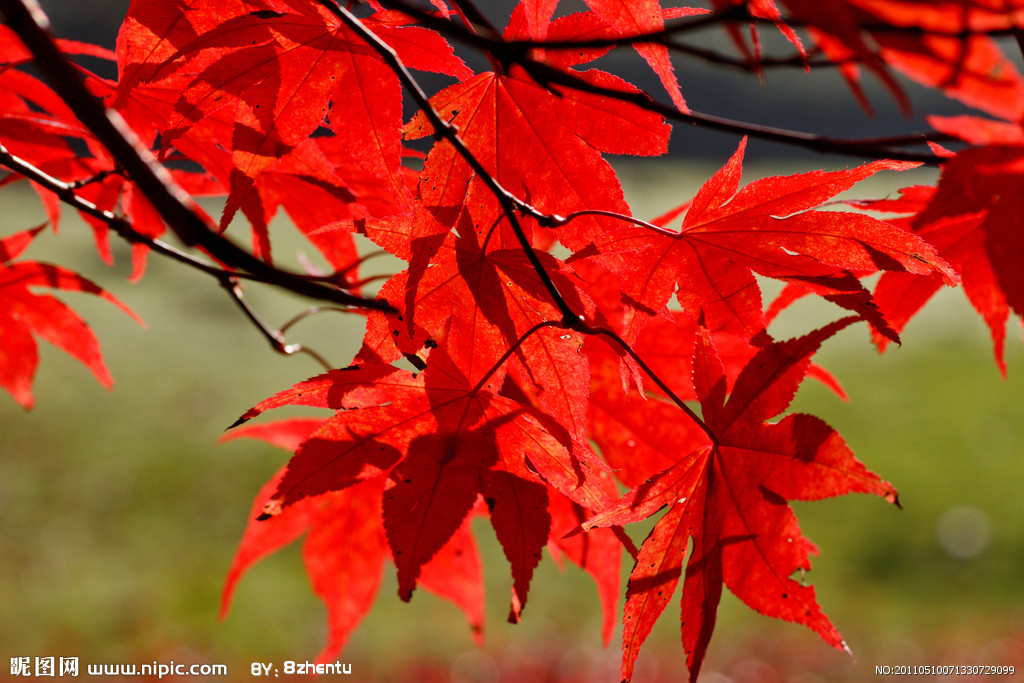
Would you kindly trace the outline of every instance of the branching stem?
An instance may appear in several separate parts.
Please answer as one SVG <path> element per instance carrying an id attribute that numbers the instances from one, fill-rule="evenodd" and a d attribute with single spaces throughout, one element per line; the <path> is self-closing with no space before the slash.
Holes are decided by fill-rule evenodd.
<path id="1" fill-rule="evenodd" d="M 942 160 L 929 152 L 918 152 L 901 149 L 905 145 L 922 145 L 930 141 L 942 141 L 935 133 L 922 132 L 900 137 L 854 139 L 836 138 L 767 126 L 694 112 L 681 112 L 674 106 L 653 100 L 644 93 L 624 91 L 591 83 L 568 71 L 556 69 L 531 57 L 530 50 L 534 48 L 555 49 L 578 49 L 588 47 L 618 47 L 646 42 L 664 43 L 667 36 L 726 21 L 764 21 L 751 16 L 743 4 L 722 12 L 685 19 L 666 26 L 664 30 L 652 33 L 575 41 L 506 41 L 471 32 L 461 25 L 417 8 L 405 0 L 382 0 L 382 4 L 399 10 L 454 39 L 476 48 L 506 64 L 518 64 L 543 86 L 554 84 L 631 103 L 672 120 L 714 130 L 753 137 L 807 149 L 821 153 L 841 154 L 861 158 L 915 161 L 936 165 Z M 792 64 L 803 66 L 803 61 L 797 60 Z"/>
<path id="2" fill-rule="evenodd" d="M 434 128 L 435 135 L 451 144 L 499 201 L 526 256 L 563 318 L 560 322 L 547 321 L 537 324 L 524 335 L 505 353 L 486 378 L 493 374 L 530 335 L 543 327 L 555 325 L 589 335 L 603 335 L 617 342 L 669 397 L 717 444 L 716 438 L 703 420 L 664 383 L 632 348 L 613 331 L 589 326 L 568 304 L 547 272 L 519 222 L 518 213 L 531 216 L 544 225 L 556 225 L 567 220 L 561 216 L 545 214 L 508 192 L 482 164 L 459 136 L 457 128 L 443 118 L 430 103 L 428 97 L 391 48 L 350 13 L 333 0 L 319 0 L 323 5 L 374 48 L 390 66 L 409 91 Z"/>
<path id="3" fill-rule="evenodd" d="M 655 383 L 675 405 L 683 411 L 708 437 L 717 450 L 719 442 L 717 436 L 697 413 L 692 410 L 657 374 L 629 344 L 613 331 L 601 328 L 589 328 L 589 334 L 604 336 L 616 343 Z"/>
<path id="4" fill-rule="evenodd" d="M 427 95 L 391 48 L 352 14 L 333 0 L 317 0 L 370 45 L 392 69 L 429 120 L 438 139 L 448 141 L 497 199 L 508 218 L 515 234 L 527 258 L 563 316 L 572 317 L 573 313 L 544 268 L 536 252 L 525 234 L 517 214 L 521 213 L 542 221 L 550 221 L 552 218 L 511 194 L 497 180 L 483 165 L 460 137 L 456 126 L 445 120 L 431 104 Z"/>
<path id="5" fill-rule="evenodd" d="M 325 358 L 313 350 L 300 344 L 291 344 L 287 343 L 283 330 L 275 330 L 266 323 L 258 313 L 248 302 L 236 278 L 226 278 L 221 280 L 221 284 L 229 294 L 231 298 L 268 341 L 273 350 L 284 355 L 294 355 L 300 353 L 308 355 L 318 362 L 326 371 L 330 371 L 334 366 L 328 362 Z"/>
<path id="6" fill-rule="evenodd" d="M 548 327 L 562 327 L 560 321 L 543 321 L 536 324 L 524 333 L 516 340 L 484 375 L 470 393 L 474 394 L 480 391 L 486 383 L 517 350 L 528 338 L 541 329 Z"/>

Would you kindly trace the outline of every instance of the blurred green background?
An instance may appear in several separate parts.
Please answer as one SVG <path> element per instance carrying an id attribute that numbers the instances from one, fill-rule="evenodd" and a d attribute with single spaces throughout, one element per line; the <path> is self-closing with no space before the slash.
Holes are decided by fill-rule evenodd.
<path id="1" fill-rule="evenodd" d="M 228 663 L 232 680 L 249 678 L 250 661 L 312 660 L 325 642 L 323 609 L 308 587 L 296 545 L 262 562 L 241 582 L 228 620 L 217 621 L 220 588 L 257 488 L 284 462 L 288 454 L 254 442 L 214 443 L 239 414 L 273 392 L 320 371 L 311 358 L 276 356 L 211 279 L 154 257 L 142 282 L 128 284 L 128 251 L 115 244 L 116 264 L 108 268 L 97 259 L 91 231 L 69 213 L 58 236 L 46 230 L 23 257 L 64 264 L 103 284 L 147 321 L 143 330 L 110 305 L 82 295 L 61 295 L 96 329 L 117 387 L 107 394 L 77 362 L 44 344 L 35 386 L 36 409 L 26 414 L 5 393 L 0 399 L 0 673 L 8 656 L 78 656 L 84 663 Z M 836 427 L 868 466 L 899 487 L 904 511 L 864 495 L 795 506 L 805 534 L 822 549 L 810 575 L 822 604 L 848 642 L 856 658 L 832 650 L 800 627 L 760 617 L 726 595 L 701 681 L 864 681 L 881 665 L 963 664 L 1024 665 L 1024 511 L 1020 493 L 1024 479 L 1024 361 L 1019 324 L 1012 323 L 1007 348 L 1009 379 L 1001 380 L 993 362 L 988 332 L 958 291 L 947 291 L 904 333 L 904 345 L 878 356 L 861 324 L 829 342 L 816 359 L 838 376 L 851 397 L 846 404 L 812 380 L 799 393 L 794 409 L 818 414 Z M 389 573 L 375 609 L 339 659 L 353 664 L 353 681 L 618 681 L 618 643 L 601 648 L 599 607 L 591 580 L 578 570 L 541 563 L 521 625 L 506 624 L 509 570 L 486 522 L 478 528 L 490 598 L 485 649 L 476 649 L 460 612 L 423 591 L 403 605 Z M 715 167 L 655 164 L 620 167 L 634 212 L 649 217 L 686 199 Z M 636 681 L 683 681 L 686 677 L 678 633 L 678 607 L 673 605 L 659 622 L 637 665 Z M 359 318 L 327 314 L 299 323 L 288 340 L 307 343 L 339 365 L 348 363 L 362 335 Z M 42 222 L 38 201 L 26 188 L 5 188 L 0 195 L 4 235 Z M 781 337 L 805 332 L 841 315 L 837 309 L 808 301 L 787 314 L 772 331 Z M 251 287 L 250 300 L 277 326 L 308 304 Z M 881 196 L 930 176 L 887 174 L 852 191 L 858 197 Z M 302 247 L 283 222 L 273 229 L 286 240 L 276 253 L 287 264 Z M 752 165 L 744 179 L 796 169 Z"/>

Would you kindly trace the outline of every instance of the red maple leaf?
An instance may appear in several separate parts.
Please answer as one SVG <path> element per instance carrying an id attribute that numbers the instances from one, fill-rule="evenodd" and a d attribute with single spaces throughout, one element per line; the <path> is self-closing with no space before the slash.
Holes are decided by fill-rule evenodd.
<path id="1" fill-rule="evenodd" d="M 587 4 L 617 32 L 625 37 L 658 32 L 664 29 L 664 11 L 659 0 L 587 0 Z M 667 46 L 654 42 L 649 43 L 639 43 L 634 46 L 637 51 L 648 63 L 657 75 L 676 106 L 682 112 L 689 112 L 675 76 Z M 683 16 L 702 13 L 700 8 L 673 12 L 673 18 Z"/>
<path id="2" fill-rule="evenodd" d="M 221 617 L 225 617 L 238 582 L 244 573 L 260 559 L 297 539 L 303 533 L 307 534 L 303 547 L 303 559 L 314 590 L 324 603 L 328 613 L 328 641 L 316 661 L 321 662 L 335 658 L 375 602 L 382 578 L 384 566 L 390 555 L 379 511 L 386 481 L 384 477 L 375 478 L 342 490 L 305 498 L 268 520 L 257 520 L 285 474 L 283 469 L 264 485 L 254 501 L 249 523 L 227 576 L 222 596 Z M 423 567 L 419 581 L 427 589 L 450 600 L 463 610 L 474 633 L 481 639 L 484 621 L 484 600 L 481 564 L 467 521 L 452 536 L 444 547 Z M 322 419 L 300 418 L 261 425 L 252 425 L 231 434 L 225 439 L 244 437 L 261 439 L 291 451 L 323 423 Z"/>
<path id="3" fill-rule="evenodd" d="M 443 90 L 429 101 L 440 116 L 457 126 L 461 140 L 502 187 L 545 213 L 564 215 L 587 209 L 600 209 L 629 214 L 616 174 L 601 153 L 644 155 L 657 155 L 666 152 L 669 129 L 661 117 L 632 104 L 571 89 L 551 90 L 533 80 L 520 66 L 503 71 L 482 73 Z M 452 207 L 452 197 L 461 203 L 473 174 L 469 165 L 446 144 L 438 144 L 430 151 L 420 182 L 420 197 L 431 209 Z M 558 239 L 572 250 L 587 245 L 593 232 L 620 227 L 620 220 L 587 215 L 558 229 Z M 580 79 L 632 93 L 640 91 L 617 77 L 597 69 L 575 72 Z M 435 132 L 422 111 L 405 128 L 408 138 L 419 138 Z M 587 21 L 579 14 L 565 18 L 570 22 Z M 579 59 L 591 59 L 598 56 L 586 51 Z M 514 22 L 505 33 L 517 30 Z"/>
<path id="4" fill-rule="evenodd" d="M 69 107 L 53 90 L 31 73 L 14 68 L 30 61 L 30 55 L 10 28 L 0 25 L 0 141 L 7 152 L 48 174 L 68 182 L 84 183 L 113 170 L 109 159 L 90 133 L 76 118 Z M 56 232 L 60 224 L 61 201 L 51 192 L 33 183 L 41 199 L 49 221 Z M 104 59 L 114 57 L 110 51 L 80 43 L 62 42 L 61 46 L 70 54 L 83 54 Z M 110 186 L 96 182 L 80 188 L 78 195 L 100 205 Z M 103 256 L 107 230 L 103 229 L 101 237 L 97 237 Z M 94 154 L 93 158 L 81 153 L 82 145 Z M 16 180 L 19 176 L 3 178 L 2 184 Z M 83 69 L 91 84 L 97 79 Z"/>
<path id="5" fill-rule="evenodd" d="M 682 638 L 692 681 L 697 677 L 713 627 L 723 584 L 759 613 L 806 625 L 838 649 L 845 644 L 816 601 L 814 589 L 792 578 L 795 572 L 809 570 L 813 545 L 803 538 L 787 499 L 814 500 L 854 492 L 872 493 L 897 503 L 896 491 L 857 461 L 836 431 L 817 418 L 803 414 L 789 415 L 777 422 L 769 422 L 787 408 L 820 343 L 853 320 L 848 318 L 803 337 L 766 346 L 745 366 L 728 395 L 726 377 L 709 332 L 701 330 L 694 355 L 694 383 L 707 427 L 716 435 L 717 443 L 706 442 L 645 482 L 635 486 L 617 502 L 583 524 L 582 529 L 636 522 L 668 505 L 668 509 L 643 543 L 631 574 L 624 616 L 622 679 L 629 680 L 639 648 L 672 597 L 682 572 L 688 544 L 692 539 L 683 588 Z M 663 443 L 673 443 L 674 434 L 660 436 Z"/>
<path id="6" fill-rule="evenodd" d="M 193 74 L 179 91 L 173 110 L 162 129 L 164 147 L 196 133 L 191 129 L 212 113 L 231 125 L 206 142 L 231 150 L 230 193 L 221 221 L 224 228 L 241 207 L 257 229 L 262 254 L 269 244 L 264 231 L 270 216 L 261 202 L 255 183 L 266 171 L 279 166 L 320 127 L 329 126 L 365 174 L 372 176 L 396 201 L 408 196 L 401 160 L 401 88 L 397 77 L 379 55 L 325 8 L 296 0 L 267 1 L 247 0 L 228 9 L 217 7 L 218 22 L 200 31 L 211 12 L 201 3 L 178 4 L 185 17 L 151 9 L 135 16 L 131 27 L 165 57 L 164 66 L 156 71 L 129 61 L 125 66 L 127 82 L 179 79 L 182 73 Z M 406 25 L 410 22 L 395 12 L 380 12 L 363 23 L 395 49 L 409 67 L 466 77 L 471 73 L 441 37 L 427 29 Z M 328 173 L 329 164 L 323 163 L 318 173 Z"/>
<path id="7" fill-rule="evenodd" d="M 481 182 L 474 180 L 460 205 L 452 234 L 425 210 L 361 224 L 360 231 L 390 250 L 406 245 L 400 255 L 410 261 L 410 268 L 387 281 L 378 294 L 399 311 L 393 315 L 370 314 L 362 357 L 390 361 L 417 354 L 432 337 L 445 333 L 450 353 L 471 382 L 490 375 L 499 386 L 506 372 L 576 439 L 585 441 L 586 391 L 589 384 L 588 358 L 581 352 L 582 334 L 551 324 L 563 315 L 509 228 L 493 196 Z M 599 323 L 601 319 L 585 291 L 584 283 L 567 265 L 547 253 L 536 256 L 560 293 L 587 322 Z M 508 365 L 498 362 L 510 352 Z"/>
<path id="8" fill-rule="evenodd" d="M 40 227 L 0 239 L 0 385 L 28 410 L 33 406 L 32 383 L 38 363 L 38 353 L 34 333 L 66 352 L 87 367 L 104 387 L 111 388 L 112 379 L 103 360 L 98 341 L 86 323 L 66 305 L 52 296 L 32 293 L 32 288 L 43 287 L 92 294 L 116 305 L 142 325 L 141 320 L 117 299 L 89 280 L 63 267 L 35 261 L 14 261 L 44 227 Z"/>
<path id="9" fill-rule="evenodd" d="M 295 404 L 334 408 L 339 411 L 299 446 L 275 492 L 264 509 L 264 516 L 273 516 L 307 497 L 348 488 L 369 479 L 388 478 L 382 505 L 384 529 L 397 567 L 400 597 L 408 601 L 424 566 L 463 522 L 481 496 L 486 501 L 493 526 L 511 564 L 515 583 L 511 618 L 517 619 L 534 569 L 552 528 L 546 486 L 550 485 L 586 509 L 595 510 L 610 502 L 605 466 L 550 417 L 530 406 L 499 395 L 492 378 L 471 387 L 441 347 L 432 350 L 426 372 L 416 375 L 384 365 L 356 366 L 312 379 L 257 405 L 238 421 L 243 422 L 265 410 L 282 405 Z"/>
<path id="10" fill-rule="evenodd" d="M 680 231 L 642 227 L 621 227 L 596 241 L 597 259 L 621 275 L 622 292 L 635 310 L 625 316 L 623 337 L 632 342 L 651 315 L 661 314 L 673 293 L 691 319 L 702 317 L 710 328 L 750 339 L 765 328 L 760 290 L 753 273 L 790 282 L 821 295 L 862 315 L 883 333 L 890 330 L 853 274 L 875 272 L 878 268 L 924 274 L 939 273 L 949 285 L 957 282 L 956 274 L 926 242 L 910 232 L 863 214 L 813 210 L 824 202 L 879 170 L 908 168 L 906 163 L 880 161 L 843 171 L 809 173 L 763 178 L 739 188 L 745 140 L 727 164 L 704 184 L 692 200 L 668 215 L 685 212 Z M 628 259 L 607 256 L 628 253 Z"/>
<path id="11" fill-rule="evenodd" d="M 623 542 L 621 537 L 608 528 L 594 529 L 585 534 L 576 534 L 569 536 L 570 532 L 586 520 L 588 514 L 585 509 L 562 494 L 549 489 L 549 512 L 552 522 L 547 548 L 557 562 L 563 554 L 589 574 L 595 582 L 602 605 L 602 638 L 606 647 L 610 641 L 617 623 L 621 581 L 620 573 Z"/>
<path id="12" fill-rule="evenodd" d="M 895 490 L 861 465 L 834 429 L 812 415 L 784 415 L 804 376 L 814 376 L 841 392 L 834 378 L 810 362 L 820 343 L 856 319 L 847 318 L 797 339 L 776 342 L 765 330 L 779 310 L 810 292 L 855 312 L 885 345 L 942 283 L 959 281 L 990 327 L 1001 369 L 1006 318 L 1024 310 L 1022 212 L 1024 80 L 986 31 L 1009 32 L 1024 22 L 1020 2 L 892 0 L 788 1 L 752 0 L 734 11 L 772 22 L 809 63 L 795 26 L 806 28 L 816 56 L 832 60 L 860 97 L 858 68 L 868 68 L 905 103 L 895 71 L 1007 120 L 995 122 L 963 117 L 935 125 L 975 146 L 950 157 L 937 188 L 917 188 L 868 208 L 909 214 L 892 220 L 820 208 L 862 178 L 911 164 L 881 160 L 848 170 L 768 177 L 741 187 L 744 146 L 689 201 L 646 224 L 633 218 L 607 154 L 656 155 L 666 152 L 670 126 L 644 106 L 591 93 L 582 83 L 643 98 L 641 89 L 588 64 L 611 50 L 610 38 L 635 46 L 681 112 L 687 108 L 661 35 L 667 21 L 704 10 L 665 9 L 655 0 L 584 0 L 588 10 L 554 18 L 558 0 L 522 0 L 511 14 L 500 49 L 487 47 L 498 32 L 468 5 L 434 0 L 430 24 L 483 49 L 494 71 L 473 75 L 442 35 L 375 1 L 347 16 L 341 3 L 300 0 L 134 0 L 117 41 L 117 82 L 81 70 L 89 89 L 120 114 L 162 161 L 200 166 L 203 172 L 170 171 L 190 194 L 228 193 L 221 228 L 240 210 L 253 228 L 255 255 L 270 261 L 270 221 L 283 209 L 334 271 L 308 266 L 310 279 L 354 290 L 360 287 L 358 238 L 366 237 L 407 264 L 378 291 L 389 310 L 370 312 L 356 364 L 303 381 L 253 407 L 239 424 L 280 405 L 329 409 L 331 416 L 249 426 L 232 434 L 265 439 L 295 454 L 261 491 L 224 588 L 224 611 L 240 577 L 257 559 L 306 533 L 303 557 L 311 582 L 328 609 L 329 635 L 320 662 L 337 654 L 375 601 L 386 564 L 393 563 L 402 600 L 421 585 L 460 606 L 477 635 L 483 626 L 483 584 L 471 521 L 486 516 L 512 569 L 510 620 L 519 620 L 542 550 L 577 563 L 593 577 L 602 601 L 606 642 L 615 624 L 622 545 L 634 555 L 624 614 L 623 676 L 630 679 L 638 651 L 682 580 L 682 635 L 691 678 L 698 677 L 724 584 L 757 612 L 806 625 L 836 648 L 844 643 L 801 577 L 816 549 L 802 535 L 788 502 L 865 491 L 897 503 Z M 125 169 L 73 115 L 73 108 L 22 66 L 32 57 L 9 27 L 0 25 L 0 138 L 11 151 L 74 188 L 75 198 L 124 216 L 138 233 L 158 237 L 165 224 Z M 83 291 L 117 302 L 96 285 L 58 266 L 17 260 L 41 228 L 0 239 L 0 385 L 30 408 L 37 335 L 57 344 L 110 385 L 96 339 L 76 314 L 35 287 Z M 403 126 L 403 72 L 354 22 L 384 42 L 404 66 L 458 78 Z M 620 529 L 665 510 L 638 552 Z M 749 46 L 730 19 L 726 30 L 755 65 L 761 53 L 754 23 Z M 780 279 L 786 287 L 766 310 L 756 276 Z M 99 251 L 108 261 L 110 221 L 91 215 Z M 66 53 L 109 59 L 115 55 L 91 45 L 63 41 Z M 597 47 L 523 45 L 522 41 L 593 39 Z M 406 150 L 402 138 L 436 137 L 428 154 Z M 58 199 L 47 193 L 43 204 L 56 230 Z M 859 279 L 884 270 L 873 295 Z M 134 246 L 134 276 L 141 275 L 145 247 Z M 557 238 L 572 255 L 544 253 Z M 575 89 L 553 73 L 580 78 Z M 720 12 L 740 3 L 712 0 Z M 436 114 L 453 125 L 435 131 Z M 614 478 L 630 489 L 619 498 Z M 685 402 L 700 402 L 700 419 Z"/>
<path id="13" fill-rule="evenodd" d="M 946 161 L 938 187 L 915 187 L 904 189 L 899 199 L 861 202 L 861 206 L 875 210 L 910 214 L 904 220 L 915 232 L 935 246 L 942 257 L 961 274 L 965 295 L 990 328 L 996 364 L 1005 378 L 1006 372 L 1004 353 L 1007 320 L 1011 311 L 1024 317 L 1024 281 L 1019 274 L 1024 252 L 1020 219 L 1024 212 L 1024 146 L 1010 135 L 1007 142 L 968 148 Z M 876 286 L 875 299 L 895 328 L 900 331 L 940 287 L 935 278 L 912 278 L 900 273 L 885 273 Z M 968 124 L 984 138 L 993 123 L 971 117 L 948 122 L 951 131 L 959 124 Z M 886 346 L 884 340 L 875 339 L 881 350 Z M 1014 126 L 1018 138 L 1023 137 L 1018 126 Z"/>

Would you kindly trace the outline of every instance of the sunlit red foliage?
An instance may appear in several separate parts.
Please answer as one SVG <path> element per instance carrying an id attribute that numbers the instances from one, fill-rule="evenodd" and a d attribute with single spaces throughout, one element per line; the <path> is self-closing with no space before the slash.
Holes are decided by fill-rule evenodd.
<path id="1" fill-rule="evenodd" d="M 20 0 L 2 0 L 0 34 L 0 163 L 35 186 L 56 233 L 62 201 L 85 215 L 107 260 L 111 231 L 133 243 L 136 279 L 152 250 L 213 275 L 242 304 L 240 281 L 251 280 L 346 304 L 366 321 L 364 343 L 349 365 L 297 383 L 242 414 L 232 435 L 265 439 L 295 454 L 258 495 L 225 589 L 223 610 L 244 570 L 304 533 L 303 556 L 314 589 L 328 607 L 329 637 L 320 659 L 335 658 L 375 601 L 385 566 L 394 567 L 403 601 L 420 586 L 457 604 L 482 640 L 484 591 L 471 519 L 487 518 L 511 567 L 510 621 L 520 620 L 543 549 L 580 565 L 593 579 L 604 608 L 603 638 L 609 641 L 618 618 L 623 549 L 633 560 L 623 611 L 622 678 L 630 680 L 641 645 L 682 584 L 681 633 L 691 680 L 704 660 L 724 585 L 758 613 L 805 625 L 837 649 L 846 644 L 800 576 L 817 550 L 802 534 L 789 502 L 861 492 L 898 504 L 896 489 L 860 464 L 839 434 L 816 416 L 785 413 L 805 376 L 839 385 L 811 358 L 840 329 L 864 321 L 883 349 L 941 286 L 960 284 L 990 329 L 1001 370 L 1007 318 L 1024 313 L 1024 81 L 995 37 L 1020 30 L 1024 8 L 1019 2 L 874 0 L 713 2 L 698 8 L 665 7 L 653 0 L 587 0 L 588 11 L 560 13 L 557 0 L 522 0 L 499 29 L 468 1 L 433 2 L 431 11 L 388 0 L 347 7 L 330 0 L 133 0 L 113 50 L 41 37 Z M 673 60 L 689 26 L 725 26 L 749 71 L 762 69 L 761 32 L 781 30 L 799 62 L 837 68 L 866 108 L 861 70 L 878 77 L 905 110 L 913 106 L 897 72 L 993 117 L 932 118 L 932 134 L 893 140 L 842 141 L 725 122 L 689 111 Z M 860 156 L 861 166 L 741 181 L 747 136 L 737 135 L 737 151 L 691 198 L 658 218 L 633 215 L 608 155 L 661 156 L 678 121 Z M 108 292 L 62 267 L 21 258 L 44 225 L 0 239 L 0 385 L 30 409 L 37 335 L 75 356 L 107 387 L 112 383 L 91 330 L 65 304 L 32 288 L 87 292 L 117 303 Z M 923 162 L 943 165 L 936 187 L 908 186 L 898 198 L 857 202 L 874 213 L 836 209 L 832 199 L 874 173 L 907 171 Z M 777 312 L 802 296 L 822 296 L 846 315 L 792 340 L 776 339 L 768 329 Z M 299 274 L 278 267 L 269 225 L 282 208 L 323 258 Z M 615 47 L 634 47 L 663 89 L 650 95 L 593 62 Z M 359 272 L 369 242 L 406 265 L 371 293 Z M 81 66 L 61 72 L 62 55 L 113 60 L 118 78 L 102 79 Z M 321 409 L 319 416 L 240 425 L 282 405 Z M 251 252 L 238 251 L 222 234 L 237 217 L 250 228 Z M 223 197 L 223 213 L 215 221 L 191 204 L 185 193 Z M 431 94 L 420 90 L 414 72 L 433 72 L 455 81 Z M 649 535 L 635 548 L 628 526 L 660 514 Z M 91 120 L 85 108 L 102 103 L 127 126 Z M 159 240 L 169 229 L 196 251 L 185 255 Z M 761 280 L 781 281 L 783 294 L 766 306 Z M 477 73 L 464 56 L 481 51 L 490 65 Z M 262 329 L 280 351 L 295 352 L 276 331 Z M 881 273 L 873 292 L 862 278 Z"/>

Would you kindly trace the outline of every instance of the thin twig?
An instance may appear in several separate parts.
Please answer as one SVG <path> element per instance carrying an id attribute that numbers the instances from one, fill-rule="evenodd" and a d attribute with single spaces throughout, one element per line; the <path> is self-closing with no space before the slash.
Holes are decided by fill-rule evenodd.
<path id="1" fill-rule="evenodd" d="M 965 40 L 981 36 L 996 37 L 1013 36 L 1019 29 L 1009 26 L 1004 28 L 978 29 L 967 27 L 955 29 L 931 28 L 922 26 L 902 25 L 880 22 L 863 22 L 858 25 L 858 29 L 869 33 L 923 37 L 928 36 Z M 796 28 L 820 28 L 816 23 L 791 17 L 783 17 L 780 22 Z M 751 17 L 753 23 L 776 25 L 776 20 L 757 17 Z"/>
<path id="2" fill-rule="evenodd" d="M 553 217 L 546 215 L 506 190 L 483 165 L 460 137 L 455 126 L 444 119 L 430 103 L 429 97 L 390 47 L 353 15 L 334 0 L 317 0 L 327 9 L 371 46 L 390 67 L 427 117 L 434 129 L 435 138 L 448 141 L 498 200 L 509 220 L 515 234 L 528 260 L 565 319 L 576 319 L 575 315 L 564 299 L 544 267 L 520 224 L 517 213 L 529 215 L 541 221 L 550 221 Z"/>
<path id="3" fill-rule="evenodd" d="M 282 331 L 271 328 L 245 298 L 237 279 L 233 278 L 225 278 L 220 282 L 232 299 L 263 335 L 275 351 L 284 355 L 294 355 L 300 353 L 308 355 L 318 362 L 325 370 L 330 371 L 334 367 L 322 356 L 313 350 L 300 344 L 288 344 Z"/>
<path id="4" fill-rule="evenodd" d="M 152 251 L 214 277 L 267 339 L 275 351 L 288 355 L 303 353 L 309 355 L 328 370 L 333 367 L 320 354 L 299 344 L 288 344 L 283 336 L 285 330 L 299 320 L 298 316 L 289 322 L 279 331 L 272 330 L 244 298 L 238 282 L 239 278 L 254 279 L 251 274 L 234 272 L 220 268 L 179 250 L 166 243 L 138 232 L 127 220 L 82 198 L 75 193 L 76 185 L 60 181 L 14 155 L 0 141 L 0 164 L 52 192 L 65 203 L 79 211 L 103 222 L 114 232 L 130 243 L 146 245 Z M 348 310 L 331 306 L 331 310 L 343 311 Z"/>
<path id="5" fill-rule="evenodd" d="M 101 209 L 91 202 L 77 195 L 75 190 L 80 184 L 66 183 L 48 174 L 24 160 L 14 155 L 0 141 L 0 164 L 52 192 L 63 202 L 83 213 L 101 221 L 122 238 L 133 244 L 142 244 L 162 255 L 201 271 L 219 278 L 223 275 L 240 275 L 212 265 L 200 259 L 179 250 L 169 244 L 136 231 L 128 221 L 110 211 Z"/>
<path id="6" fill-rule="evenodd" d="M 658 234 L 668 237 L 677 238 L 681 236 L 679 233 L 651 223 L 635 217 L 608 210 L 589 209 L 574 212 L 567 215 L 557 222 L 558 226 L 564 225 L 574 219 L 590 215 L 602 216 L 620 220 L 626 222 L 648 229 Z"/>
<path id="7" fill-rule="evenodd" d="M 121 175 L 120 171 L 116 170 L 102 170 L 91 177 L 82 179 L 68 184 L 72 189 L 78 189 L 96 183 L 104 181 L 108 177 L 114 175 Z"/>
<path id="8" fill-rule="evenodd" d="M 521 53 L 531 49 L 558 50 L 568 50 L 609 48 L 613 49 L 641 44 L 662 44 L 671 47 L 673 37 L 723 24 L 740 23 L 750 23 L 768 26 L 786 25 L 797 28 L 818 28 L 817 24 L 792 17 L 783 17 L 776 19 L 755 16 L 750 13 L 746 3 L 740 3 L 724 10 L 667 21 L 661 30 L 606 37 L 538 40 L 522 39 L 504 42 L 508 47 Z M 1019 29 L 1012 27 L 989 29 L 962 28 L 958 29 L 931 28 L 875 22 L 866 22 L 858 26 L 859 30 L 873 33 L 918 36 L 931 36 L 964 39 L 980 36 L 1013 36 Z M 401 11 L 424 25 L 441 31 L 462 42 L 475 43 L 475 47 L 486 49 L 485 38 L 479 41 L 468 39 L 462 33 L 454 34 L 447 33 L 452 21 L 416 6 L 406 0 L 381 0 L 382 5 Z"/>
<path id="9" fill-rule="evenodd" d="M 560 321 L 548 321 L 546 320 L 536 324 L 529 329 L 518 338 L 482 377 L 470 392 L 471 394 L 475 394 L 480 391 L 493 374 L 513 355 L 526 340 L 541 329 L 548 327 L 562 327 Z"/>
<path id="10" fill-rule="evenodd" d="M 295 315 L 281 326 L 279 331 L 283 334 L 287 333 L 289 329 L 298 323 L 308 318 L 321 313 L 327 312 L 350 313 L 349 309 L 332 306 L 313 306 Z"/>
<path id="11" fill-rule="evenodd" d="M 667 396 L 706 434 L 717 450 L 719 441 L 716 435 L 706 423 L 664 382 L 632 347 L 615 332 L 601 328 L 590 328 L 590 334 L 603 336 L 609 338 L 622 348 Z"/>
<path id="12" fill-rule="evenodd" d="M 554 84 L 631 103 L 669 119 L 706 128 L 805 148 L 820 153 L 835 153 L 864 158 L 885 158 L 893 160 L 916 161 L 937 166 L 943 159 L 931 153 L 913 152 L 872 144 L 870 140 L 843 139 L 782 129 L 703 114 L 680 112 L 676 107 L 653 100 L 643 92 L 629 92 L 588 82 L 567 72 L 555 69 L 546 64 L 529 60 L 520 63 L 534 79 L 550 88 Z M 927 133 L 917 133 L 903 138 L 916 143 L 923 143 L 933 138 Z"/>

